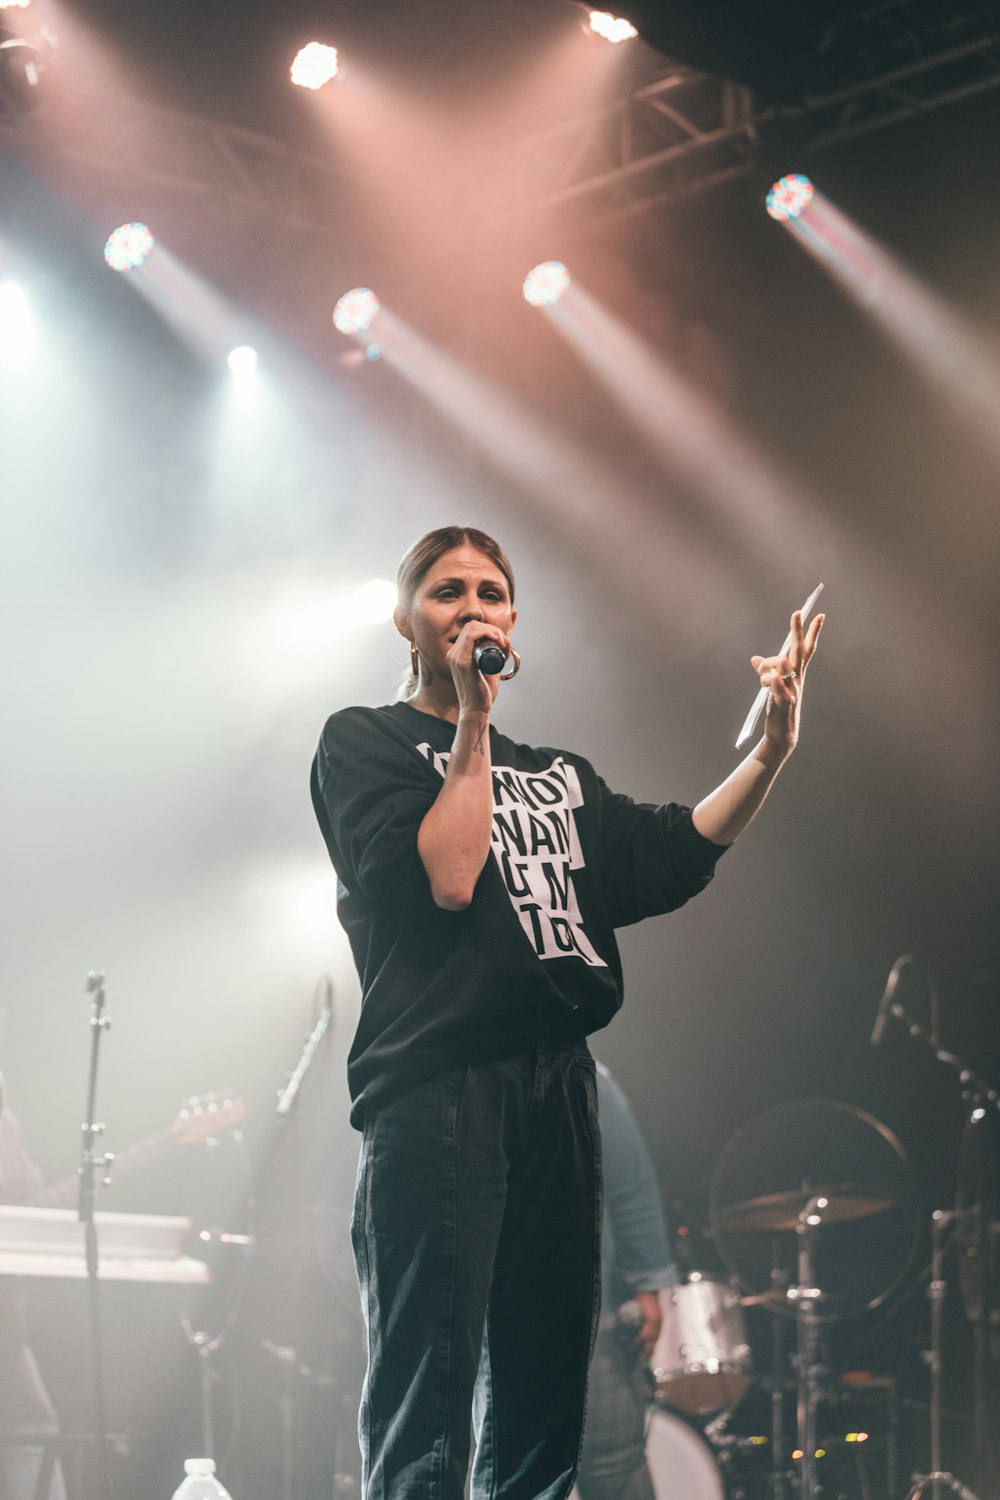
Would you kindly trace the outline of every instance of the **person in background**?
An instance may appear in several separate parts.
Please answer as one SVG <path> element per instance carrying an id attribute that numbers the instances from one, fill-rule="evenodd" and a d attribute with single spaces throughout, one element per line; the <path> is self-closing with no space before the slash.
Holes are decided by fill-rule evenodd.
<path id="1" fill-rule="evenodd" d="M 655 1169 L 647 1145 L 627 1097 L 607 1068 L 597 1061 L 597 1087 L 604 1176 L 604 1213 L 601 1248 L 602 1272 L 602 1312 L 591 1366 L 583 1450 L 576 1484 L 582 1500 L 655 1500 L 645 1454 L 649 1392 L 644 1364 L 652 1357 L 662 1322 L 659 1292 L 675 1284 L 677 1275 Z"/>
<path id="2" fill-rule="evenodd" d="M 43 1446 L 21 1441 L 25 1436 L 56 1437 L 59 1431 L 58 1419 L 30 1346 L 24 1302 L 15 1280 L 0 1274 L 0 1460 L 5 1500 L 35 1500 L 43 1455 Z M 18 1120 L 7 1104 L 5 1084 L 0 1074 L 0 1204 L 25 1204 L 42 1190 L 42 1178 L 25 1145 Z M 66 1489 L 61 1468 L 57 1461 L 44 1500 L 66 1500 Z"/>

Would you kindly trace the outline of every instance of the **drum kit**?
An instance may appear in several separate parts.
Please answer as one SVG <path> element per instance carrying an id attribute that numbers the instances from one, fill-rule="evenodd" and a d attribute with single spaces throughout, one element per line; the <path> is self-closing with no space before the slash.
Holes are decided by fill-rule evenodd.
<path id="1" fill-rule="evenodd" d="M 660 1294 L 664 1321 L 650 1364 L 652 1407 L 646 1454 L 657 1500 L 892 1500 L 898 1494 L 895 1455 L 895 1380 L 867 1372 L 836 1376 L 827 1353 L 837 1325 L 884 1304 L 909 1276 L 919 1243 L 919 1209 L 913 1172 L 898 1140 L 884 1125 L 859 1109 L 836 1101 L 809 1099 L 782 1104 L 749 1121 L 727 1145 L 713 1175 L 710 1194 L 710 1238 L 725 1268 L 720 1272 L 689 1271 L 684 1283 Z M 915 1483 L 906 1500 L 955 1494 L 964 1500 L 978 1497 L 941 1469 L 932 1432 L 932 1473 Z M 764 1315 L 771 1340 L 766 1371 L 755 1365 L 746 1320 Z M 965 1303 L 987 1300 L 981 1277 L 974 1286 L 966 1275 Z M 940 1330 L 935 1328 L 928 1364 L 940 1374 Z M 938 1240 L 946 1222 L 965 1222 L 958 1213 L 935 1216 Z M 943 1273 L 939 1262 L 931 1271 L 932 1326 L 935 1290 Z"/>

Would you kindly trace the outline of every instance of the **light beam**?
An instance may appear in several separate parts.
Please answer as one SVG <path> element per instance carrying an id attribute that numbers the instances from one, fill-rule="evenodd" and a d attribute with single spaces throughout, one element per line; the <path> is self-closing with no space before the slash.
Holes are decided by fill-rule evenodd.
<path id="1" fill-rule="evenodd" d="M 983 447 L 1000 467 L 1000 426 L 995 415 L 1000 408 L 1000 361 L 956 309 L 950 307 L 818 190 L 803 213 L 781 223 L 925 377 L 940 390 L 948 409 L 973 428 Z"/>
<path id="2" fill-rule="evenodd" d="M 35 343 L 35 331 L 29 301 L 22 287 L 13 282 L 0 283 L 0 360 L 11 365 L 20 363 L 32 353 Z"/>

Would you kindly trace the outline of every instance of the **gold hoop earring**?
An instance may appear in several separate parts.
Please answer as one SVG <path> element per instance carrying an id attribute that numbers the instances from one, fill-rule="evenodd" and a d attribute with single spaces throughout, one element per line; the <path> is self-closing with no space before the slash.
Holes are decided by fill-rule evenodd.
<path id="1" fill-rule="evenodd" d="M 499 681 L 506 682 L 512 680 L 517 674 L 520 668 L 521 660 L 519 655 L 513 648 L 509 648 L 509 654 L 513 661 L 513 667 L 510 671 L 499 676 Z"/>
<path id="2" fill-rule="evenodd" d="M 410 642 L 409 648 L 410 656 L 411 671 L 414 676 L 419 678 L 420 672 L 420 662 L 419 653 L 414 643 Z"/>

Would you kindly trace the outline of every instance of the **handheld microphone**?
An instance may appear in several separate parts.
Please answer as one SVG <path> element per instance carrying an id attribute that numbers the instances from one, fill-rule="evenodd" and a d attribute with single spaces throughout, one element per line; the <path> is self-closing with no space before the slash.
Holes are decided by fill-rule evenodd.
<path id="1" fill-rule="evenodd" d="M 473 656 L 476 667 L 485 675 L 497 675 L 502 672 L 507 659 L 504 650 L 494 642 L 489 640 L 484 640 L 475 646 Z"/>
<path id="2" fill-rule="evenodd" d="M 902 970 L 916 961 L 913 955 L 904 955 L 896 960 L 889 974 L 884 991 L 879 1003 L 870 1039 L 870 1045 L 879 1046 L 889 1018 Z"/>

